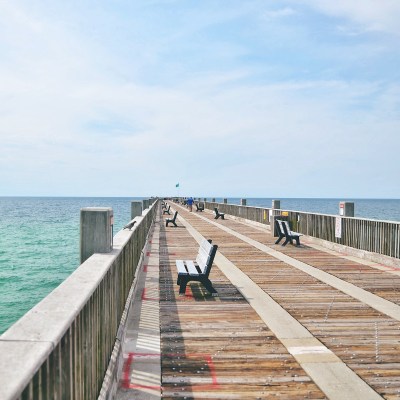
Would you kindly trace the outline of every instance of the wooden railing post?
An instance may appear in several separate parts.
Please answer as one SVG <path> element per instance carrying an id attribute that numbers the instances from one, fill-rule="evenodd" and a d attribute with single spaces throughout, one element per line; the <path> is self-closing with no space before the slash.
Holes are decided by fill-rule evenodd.
<path id="1" fill-rule="evenodd" d="M 131 220 L 138 216 L 142 216 L 142 202 L 140 201 L 131 201 Z"/>
<path id="2" fill-rule="evenodd" d="M 354 202 L 347 202 L 343 201 L 339 203 L 339 215 L 341 216 L 354 217 Z"/>
<path id="3" fill-rule="evenodd" d="M 89 207 L 85 208 L 82 208 L 80 214 L 80 262 L 82 263 L 95 253 L 108 253 L 112 251 L 113 235 L 113 212 L 112 208 L 98 207 Z"/>

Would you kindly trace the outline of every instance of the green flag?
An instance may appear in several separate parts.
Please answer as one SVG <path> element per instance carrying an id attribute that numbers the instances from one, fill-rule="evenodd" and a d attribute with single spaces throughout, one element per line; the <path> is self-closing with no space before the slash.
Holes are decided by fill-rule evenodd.
<path id="1" fill-rule="evenodd" d="M 178 184 L 177 182 L 176 187 L 179 187 L 179 183 Z"/>

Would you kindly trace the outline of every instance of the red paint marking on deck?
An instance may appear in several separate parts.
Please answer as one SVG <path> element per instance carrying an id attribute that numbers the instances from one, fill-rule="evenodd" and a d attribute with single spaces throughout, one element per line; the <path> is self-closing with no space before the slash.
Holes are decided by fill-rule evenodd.
<path id="1" fill-rule="evenodd" d="M 159 298 L 153 298 L 147 297 L 147 288 L 144 288 L 142 292 L 141 300 L 144 301 L 159 301 Z"/>
<path id="2" fill-rule="evenodd" d="M 192 391 L 199 391 L 209 389 L 214 389 L 219 386 L 216 373 L 214 364 L 212 358 L 211 354 L 195 353 L 187 353 L 183 355 L 176 353 L 138 353 L 134 352 L 132 353 L 128 353 L 128 358 L 126 363 L 124 367 L 123 386 L 125 388 L 136 389 L 140 389 L 161 390 L 163 387 L 156 385 L 152 386 L 136 384 L 130 384 L 130 370 L 133 363 L 134 359 L 147 358 L 158 358 L 164 356 L 172 357 L 180 359 L 187 358 L 199 358 L 205 360 L 209 368 L 212 381 L 212 384 L 206 384 L 202 385 L 197 384 L 192 386 L 190 385 Z"/>
<path id="3" fill-rule="evenodd" d="M 186 287 L 185 296 L 192 299 L 194 298 L 194 297 L 192 289 L 190 286 L 188 286 Z"/>
<path id="4" fill-rule="evenodd" d="M 149 257 L 150 256 L 150 252 L 146 252 L 146 256 Z"/>
<path id="5" fill-rule="evenodd" d="M 123 370 L 123 375 L 122 386 L 125 388 L 129 388 L 130 384 L 130 372 L 131 366 L 134 356 L 134 354 L 132 353 L 128 353 L 128 357 L 125 363 Z"/>
<path id="6" fill-rule="evenodd" d="M 156 390 L 160 390 L 161 392 L 161 386 L 151 386 L 135 384 L 130 384 L 128 388 L 131 389 L 139 389 Z"/>
<path id="7" fill-rule="evenodd" d="M 148 271 L 148 265 L 143 265 L 143 271 L 146 272 Z"/>
<path id="8" fill-rule="evenodd" d="M 211 355 L 208 355 L 206 358 L 207 363 L 209 367 L 212 379 L 212 384 L 214 385 L 218 385 L 217 380 L 217 378 L 214 363 L 213 363 Z"/>

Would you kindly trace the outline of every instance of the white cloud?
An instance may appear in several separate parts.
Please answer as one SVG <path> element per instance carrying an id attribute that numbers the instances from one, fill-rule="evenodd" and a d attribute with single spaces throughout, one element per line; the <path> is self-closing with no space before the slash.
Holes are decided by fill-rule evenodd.
<path id="1" fill-rule="evenodd" d="M 0 65 L 0 102 L 3 106 L 0 112 L 0 194 L 41 195 L 138 195 L 169 194 L 177 181 L 192 195 L 264 195 L 276 193 L 282 186 L 299 191 L 313 175 L 314 189 L 323 195 L 328 184 L 340 189 L 341 183 L 331 179 L 359 155 L 365 169 L 365 158 L 388 147 L 389 159 L 400 143 L 394 134 L 399 130 L 398 100 L 399 88 L 395 83 L 376 81 L 367 82 L 337 78 L 332 79 L 296 78 L 274 81 L 269 75 L 274 66 L 233 61 L 247 57 L 247 42 L 230 44 L 226 51 L 229 62 L 223 69 L 212 63 L 192 69 L 181 59 L 172 61 L 163 55 L 179 46 L 176 41 L 185 39 L 185 33 L 203 32 L 212 26 L 212 39 L 200 40 L 206 58 L 214 59 L 213 51 L 228 39 L 219 40 L 216 31 L 243 13 L 248 20 L 250 11 L 241 6 L 224 16 L 224 9 L 217 9 L 210 20 L 206 21 L 207 9 L 192 10 L 184 15 L 196 15 L 195 24 L 186 19 L 183 27 L 158 40 L 156 28 L 151 27 L 151 38 L 136 44 L 137 36 L 126 39 L 129 46 L 116 49 L 120 43 L 118 38 L 109 37 L 107 44 L 97 40 L 108 35 L 93 37 L 71 28 L 71 23 L 59 16 L 59 20 L 53 20 L 41 12 L 30 13 L 23 7 L 2 3 L 0 7 L 2 61 Z M 331 15 L 362 20 L 366 25 L 372 16 L 357 17 L 356 10 L 339 1 L 337 9 L 325 2 L 317 8 Z M 188 73 L 174 75 L 174 82 L 153 78 L 152 72 L 161 73 L 176 66 Z M 293 15 L 294 8 L 285 7 L 265 14 L 271 19 Z M 384 145 L 378 141 L 369 147 L 363 145 L 383 131 L 385 139 Z M 248 53 L 256 56 L 265 49 L 261 47 Z M 281 170 L 282 160 L 293 169 Z M 327 174 L 316 174 L 316 165 Z M 150 65 L 151 71 L 147 75 L 136 71 L 145 71 Z M 141 59 L 141 49 L 146 49 L 145 57 Z M 190 40 L 182 46 L 191 47 Z M 252 79 L 258 73 L 262 79 Z"/>
<path id="2" fill-rule="evenodd" d="M 297 13 L 293 8 L 287 7 L 283 7 L 285 8 L 282 8 L 274 10 L 268 10 L 263 13 L 263 16 L 268 19 L 280 18 L 284 17 L 291 16 Z"/>
<path id="3" fill-rule="evenodd" d="M 351 22 L 363 27 L 368 31 L 377 31 L 393 33 L 397 35 L 400 34 L 400 2 L 396 0 L 354 0 L 350 1 L 346 0 L 293 0 L 292 3 L 307 5 L 312 7 L 328 15 L 347 19 Z"/>

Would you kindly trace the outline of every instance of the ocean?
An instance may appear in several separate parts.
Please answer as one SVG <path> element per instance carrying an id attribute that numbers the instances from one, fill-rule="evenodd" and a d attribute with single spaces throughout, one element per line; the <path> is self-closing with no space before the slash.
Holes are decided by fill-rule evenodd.
<path id="1" fill-rule="evenodd" d="M 130 220 L 130 201 L 144 198 L 124 198 L 16 197 L 0 197 L 0 334 L 3 332 L 63 281 L 79 266 L 79 240 L 80 208 L 95 206 L 112 207 L 114 212 L 114 235 Z M 305 211 L 327 214 L 338 214 L 340 200 L 355 201 L 355 216 L 359 217 L 383 220 L 400 221 L 400 200 L 380 199 L 281 199 L 281 209 Z M 271 207 L 272 198 L 247 198 L 247 206 Z M 228 198 L 229 204 L 240 204 L 240 198 Z M 216 198 L 221 203 L 223 198 Z"/>

